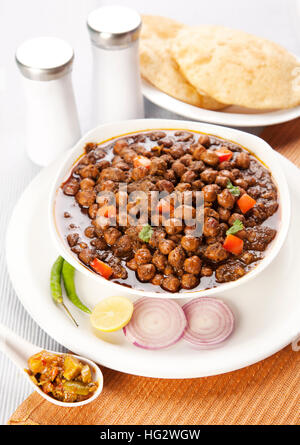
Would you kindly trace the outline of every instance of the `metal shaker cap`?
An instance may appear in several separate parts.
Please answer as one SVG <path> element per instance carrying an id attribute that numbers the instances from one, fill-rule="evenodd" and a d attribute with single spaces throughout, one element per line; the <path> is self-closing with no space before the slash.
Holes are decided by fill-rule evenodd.
<path id="1" fill-rule="evenodd" d="M 140 31 L 142 22 L 139 13 L 133 9 L 126 7 L 114 5 L 110 6 L 105 6 L 95 10 L 90 13 L 87 20 L 87 25 L 90 35 L 92 43 L 96 46 L 106 49 L 119 49 L 127 47 L 139 38 Z"/>
<path id="2" fill-rule="evenodd" d="M 74 53 L 72 47 L 65 41 L 61 39 L 52 37 L 39 37 L 33 39 L 27 40 L 18 47 L 15 56 L 17 64 L 22 74 L 27 78 L 33 80 L 45 81 L 57 79 L 63 76 L 72 70 L 72 65 L 74 57 Z"/>

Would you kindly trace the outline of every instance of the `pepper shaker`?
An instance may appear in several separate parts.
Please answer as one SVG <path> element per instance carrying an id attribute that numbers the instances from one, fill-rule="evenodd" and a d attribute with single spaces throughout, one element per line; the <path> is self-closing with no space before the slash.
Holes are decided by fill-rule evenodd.
<path id="1" fill-rule="evenodd" d="M 80 137 L 80 127 L 71 78 L 71 73 L 74 56 L 72 47 L 65 41 L 57 38 L 47 37 L 40 37 L 26 41 L 17 48 L 16 55 L 16 62 L 23 76 L 22 79 L 25 92 L 27 107 L 27 152 L 32 161 L 41 166 L 45 166 L 52 162 L 64 151 L 71 147 Z"/>
<path id="2" fill-rule="evenodd" d="M 141 89 L 141 83 L 139 67 L 139 56 L 138 49 L 141 24 L 141 17 L 136 11 L 130 8 L 119 6 L 105 6 L 91 12 L 88 17 L 87 24 L 92 44 L 93 62 L 93 88 L 92 119 L 94 125 L 118 120 L 140 118 L 144 117 L 143 99 Z"/>

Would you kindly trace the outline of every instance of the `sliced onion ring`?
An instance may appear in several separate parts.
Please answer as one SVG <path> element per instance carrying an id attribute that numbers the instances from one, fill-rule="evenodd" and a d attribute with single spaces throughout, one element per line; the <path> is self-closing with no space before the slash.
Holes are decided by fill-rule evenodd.
<path id="1" fill-rule="evenodd" d="M 175 301 L 158 298 L 148 298 L 144 297 L 134 302 L 134 309 L 132 317 L 128 325 L 123 330 L 127 338 L 136 346 L 146 349 L 156 350 L 168 347 L 176 343 L 183 335 L 187 323 L 185 315 L 182 308 Z"/>
<path id="2" fill-rule="evenodd" d="M 202 297 L 192 300 L 185 304 L 182 308 L 185 314 L 187 321 L 187 326 L 183 338 L 188 342 L 200 349 L 209 349 L 216 346 L 225 340 L 232 332 L 234 328 L 234 317 L 232 312 L 227 305 L 218 299 L 206 297 Z"/>

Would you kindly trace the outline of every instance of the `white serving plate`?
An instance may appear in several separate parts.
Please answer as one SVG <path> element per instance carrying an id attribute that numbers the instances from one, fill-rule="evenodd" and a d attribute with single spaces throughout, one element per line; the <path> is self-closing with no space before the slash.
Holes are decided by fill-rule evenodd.
<path id="1" fill-rule="evenodd" d="M 224 283 L 219 286 L 207 289 L 184 291 L 186 297 L 194 298 L 198 296 L 210 296 L 219 294 L 237 287 L 251 280 L 258 275 L 274 260 L 281 248 L 288 233 L 290 218 L 290 201 L 289 192 L 286 180 L 275 152 L 266 141 L 252 134 L 235 129 L 196 122 L 162 119 L 137 119 L 110 123 L 101 125 L 91 130 L 81 138 L 69 152 L 65 159 L 60 165 L 53 179 L 53 185 L 49 197 L 49 223 L 53 240 L 58 251 L 70 264 L 89 278 L 99 283 L 104 289 L 108 288 L 117 293 L 124 290 L 123 286 L 101 276 L 85 266 L 71 250 L 64 236 L 59 232 L 55 214 L 57 191 L 61 185 L 69 176 L 71 171 L 78 159 L 84 152 L 84 147 L 87 142 L 102 142 L 121 135 L 146 131 L 170 129 L 178 129 L 205 133 L 235 142 L 245 147 L 257 156 L 272 172 L 272 177 L 278 189 L 279 212 L 286 217 L 281 218 L 277 234 L 267 251 L 263 260 L 254 268 L 238 280 Z M 160 287 L 155 292 L 143 289 L 142 284 L 139 289 L 126 287 L 126 293 L 134 296 L 158 298 L 183 298 L 183 292 L 172 293 L 159 293 Z"/>
<path id="2" fill-rule="evenodd" d="M 260 111 L 234 106 L 230 106 L 220 111 L 208 110 L 188 104 L 172 97 L 161 91 L 142 78 L 142 93 L 148 100 L 161 107 L 167 110 L 192 120 L 217 124 L 234 127 L 255 127 L 272 125 L 292 120 L 300 116 L 300 106 L 292 108 L 273 111 Z"/>
<path id="3" fill-rule="evenodd" d="M 92 329 L 87 315 L 81 312 L 66 299 L 67 304 L 78 321 L 80 326 L 76 328 L 61 309 L 54 304 L 50 296 L 49 283 L 50 267 L 58 255 L 50 236 L 48 223 L 47 202 L 54 175 L 63 160 L 59 161 L 42 171 L 25 190 L 13 212 L 7 232 L 6 249 L 8 270 L 14 287 L 20 300 L 33 318 L 51 337 L 78 355 L 82 355 L 110 368 L 137 375 L 164 378 L 190 378 L 214 375 L 238 369 L 263 359 L 278 351 L 293 340 L 300 331 L 300 306 L 299 292 L 300 246 L 299 232 L 300 222 L 300 198 L 299 194 L 300 176 L 299 170 L 283 157 L 278 155 L 287 177 L 291 194 L 292 208 L 291 226 L 284 246 L 275 260 L 262 274 L 251 281 L 228 292 L 222 293 L 222 300 L 229 304 L 236 317 L 236 327 L 232 336 L 219 348 L 207 351 L 197 351 L 182 340 L 170 348 L 158 351 L 148 351 L 134 346 L 127 341 L 122 332 L 107 334 L 97 334 Z M 77 271 L 76 282 L 79 295 L 91 308 L 101 299 L 114 293 Z"/>

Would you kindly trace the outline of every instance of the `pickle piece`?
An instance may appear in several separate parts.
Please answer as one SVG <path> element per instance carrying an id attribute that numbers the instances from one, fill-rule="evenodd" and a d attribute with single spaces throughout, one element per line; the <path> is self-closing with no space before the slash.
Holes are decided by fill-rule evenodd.
<path id="1" fill-rule="evenodd" d="M 90 367 L 88 365 L 84 365 L 81 371 L 81 376 L 83 384 L 84 383 L 90 383 L 92 381 L 92 377 Z"/>
<path id="2" fill-rule="evenodd" d="M 87 385 L 77 381 L 67 381 L 63 383 L 63 386 L 64 390 L 72 394 L 81 395 L 85 396 L 89 394 L 90 390 L 89 386 L 87 386 Z"/>
<path id="3" fill-rule="evenodd" d="M 64 368 L 63 375 L 66 380 L 71 380 L 78 376 L 81 372 L 82 368 L 82 365 L 80 361 L 76 358 L 70 355 L 66 355 L 64 361 Z"/>

